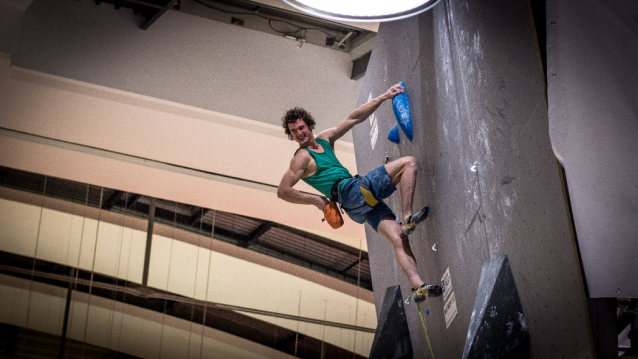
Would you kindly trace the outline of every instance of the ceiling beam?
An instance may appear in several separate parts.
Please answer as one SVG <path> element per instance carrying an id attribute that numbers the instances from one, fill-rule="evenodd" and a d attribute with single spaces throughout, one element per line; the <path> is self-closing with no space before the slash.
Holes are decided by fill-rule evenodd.
<path id="1" fill-rule="evenodd" d="M 273 223 L 268 221 L 266 221 L 261 224 L 252 232 L 248 235 L 249 241 L 253 241 L 257 239 L 263 235 L 269 230 L 273 227 Z"/>
<path id="2" fill-rule="evenodd" d="M 148 7 L 154 8 L 160 10 L 166 8 L 166 6 L 159 5 L 143 1 L 139 0 L 126 0 L 126 2 L 143 6 Z"/>
<path id="3" fill-rule="evenodd" d="M 188 220 L 190 226 L 193 226 L 201 221 L 211 210 L 209 209 L 198 209 Z"/>
<path id="4" fill-rule="evenodd" d="M 110 197 L 103 203 L 101 209 L 106 210 L 111 210 L 114 206 L 121 198 L 124 192 L 120 191 L 116 190 L 116 191 L 112 193 Z"/>
<path id="5" fill-rule="evenodd" d="M 355 266 L 360 263 L 361 259 L 357 259 L 357 260 L 341 271 L 339 272 L 343 275 L 345 275 L 349 270 Z"/>
<path id="6" fill-rule="evenodd" d="M 276 342 L 275 348 L 282 351 L 289 346 L 296 342 L 303 340 L 306 336 L 303 334 L 295 332 L 291 335 L 290 335 L 281 341 L 277 343 Z"/>
<path id="7" fill-rule="evenodd" d="M 141 27 L 141 29 L 146 30 L 165 13 L 165 12 L 174 7 L 178 0 L 170 0 L 165 6 L 164 8 L 158 10 L 156 14 L 145 22 Z"/>
<path id="8" fill-rule="evenodd" d="M 260 237 L 273 227 L 273 226 L 272 222 L 266 221 L 267 222 L 262 222 L 254 231 L 249 234 L 240 242 L 240 246 L 244 248 L 248 247 L 249 245 L 253 243 Z"/>
<path id="9" fill-rule="evenodd" d="M 285 261 L 291 262 L 291 258 L 295 262 L 303 262 L 305 267 L 345 281 L 355 285 L 359 284 L 363 289 L 372 290 L 372 284 L 370 279 L 366 278 L 358 278 L 354 275 L 350 275 L 343 273 L 338 269 L 333 267 L 318 263 L 307 257 L 284 251 L 267 243 L 259 243 L 260 247 L 279 254 L 279 256 L 270 255 Z M 248 245 L 249 239 L 249 235 L 241 236 L 223 228 L 215 227 L 213 230 L 213 238 L 230 242 L 245 249 Z M 367 260 L 367 258 L 362 258 L 362 261 Z"/>
<path id="10" fill-rule="evenodd" d="M 133 194 L 130 198 L 126 198 L 126 201 L 125 208 L 128 209 L 132 208 L 137 202 L 140 197 L 140 195 L 138 194 Z"/>

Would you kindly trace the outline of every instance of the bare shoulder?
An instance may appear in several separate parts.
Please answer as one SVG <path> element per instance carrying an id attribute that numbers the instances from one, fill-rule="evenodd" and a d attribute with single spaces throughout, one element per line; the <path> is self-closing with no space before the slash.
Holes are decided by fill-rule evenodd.
<path id="1" fill-rule="evenodd" d="M 321 132 L 320 134 L 316 136 L 316 138 L 326 140 L 330 145 L 334 150 L 334 143 L 336 139 L 335 136 L 335 129 L 337 128 L 331 128 Z"/>
<path id="2" fill-rule="evenodd" d="M 334 128 L 330 128 L 323 131 L 316 136 L 317 139 L 323 139 L 329 141 L 330 137 L 330 135 L 334 132 Z"/>
<path id="3" fill-rule="evenodd" d="M 312 157 L 311 156 L 306 150 L 301 149 L 292 157 L 290 165 L 291 169 L 305 169 L 308 165 Z"/>

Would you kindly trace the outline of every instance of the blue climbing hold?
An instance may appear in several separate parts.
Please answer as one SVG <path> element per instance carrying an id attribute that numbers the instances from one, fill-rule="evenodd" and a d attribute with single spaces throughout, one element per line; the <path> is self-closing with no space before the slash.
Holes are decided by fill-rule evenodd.
<path id="1" fill-rule="evenodd" d="M 426 315 L 429 315 L 429 309 L 426 309 Z"/>
<path id="2" fill-rule="evenodd" d="M 394 113 L 396 117 L 397 121 L 403 132 L 410 141 L 412 141 L 412 125 L 409 106 L 407 96 L 407 88 L 404 92 L 397 95 L 393 98 L 392 102 Z M 403 82 L 398 83 L 405 88 L 405 86 Z"/>
<path id="3" fill-rule="evenodd" d="M 398 126 L 396 123 L 391 129 L 388 134 L 388 140 L 396 144 L 399 144 L 400 140 L 400 136 Z"/>

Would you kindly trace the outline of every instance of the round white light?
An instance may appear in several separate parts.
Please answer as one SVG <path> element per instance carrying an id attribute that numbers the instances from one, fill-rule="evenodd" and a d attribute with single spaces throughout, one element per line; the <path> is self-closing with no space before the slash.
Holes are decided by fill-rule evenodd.
<path id="1" fill-rule="evenodd" d="M 292 6 L 307 13 L 320 17 L 336 20 L 358 22 L 376 22 L 389 21 L 401 19 L 421 13 L 435 5 L 441 0 L 396 0 L 392 1 L 384 0 L 282 0 Z"/>

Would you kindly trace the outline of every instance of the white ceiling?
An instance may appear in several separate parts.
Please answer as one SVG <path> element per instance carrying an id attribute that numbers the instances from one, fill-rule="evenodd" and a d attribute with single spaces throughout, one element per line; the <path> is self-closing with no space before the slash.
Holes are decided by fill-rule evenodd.
<path id="1" fill-rule="evenodd" d="M 297 9 L 288 5 L 281 0 L 259 0 L 254 2 L 279 8 L 287 10 L 296 12 L 303 13 Z M 378 31 L 379 23 L 349 22 L 330 20 L 337 22 L 348 25 L 371 31 L 376 32 Z"/>

